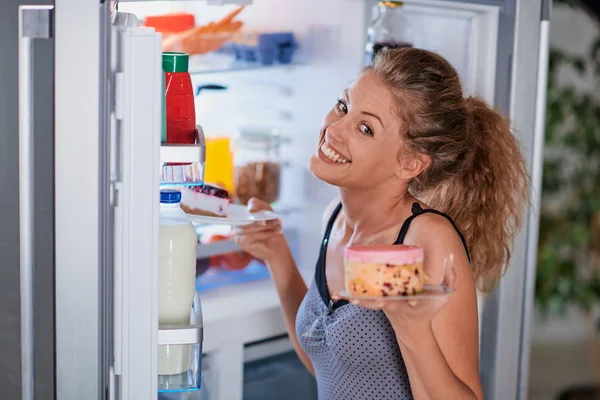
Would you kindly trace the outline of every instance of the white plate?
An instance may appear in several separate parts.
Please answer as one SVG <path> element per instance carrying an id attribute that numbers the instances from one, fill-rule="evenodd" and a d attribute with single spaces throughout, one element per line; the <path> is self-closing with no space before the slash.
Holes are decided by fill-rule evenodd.
<path id="1" fill-rule="evenodd" d="M 234 226 L 241 226 L 250 224 L 255 222 L 272 220 L 280 217 L 273 212 L 267 210 L 250 213 L 245 206 L 237 204 L 231 204 L 228 209 L 228 213 L 226 217 L 218 217 L 187 214 L 191 221 L 200 224 L 214 224 Z"/>
<path id="2" fill-rule="evenodd" d="M 430 298 L 443 297 L 448 296 L 454 292 L 455 292 L 455 288 L 450 287 L 442 285 L 426 284 L 422 293 L 415 295 L 399 296 L 377 297 L 370 296 L 366 297 L 358 296 L 350 296 L 348 292 L 344 290 L 340 292 L 340 295 L 351 300 L 397 300 L 405 301 L 425 299 L 426 298 Z"/>

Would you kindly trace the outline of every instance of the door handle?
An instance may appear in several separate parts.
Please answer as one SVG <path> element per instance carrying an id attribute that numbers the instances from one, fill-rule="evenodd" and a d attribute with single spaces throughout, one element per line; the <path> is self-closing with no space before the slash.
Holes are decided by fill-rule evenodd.
<path id="1" fill-rule="evenodd" d="M 525 307 L 523 320 L 522 337 L 522 349 L 521 353 L 518 400 L 526 399 L 528 386 L 531 335 L 533 315 L 535 284 L 535 275 L 537 260 L 537 249 L 539 238 L 539 216 L 541 208 L 542 183 L 547 101 L 548 73 L 550 46 L 550 22 L 552 10 L 552 0 L 542 0 L 540 24 L 537 84 L 533 150 L 531 165 L 532 205 L 529 215 L 529 231 L 527 235 L 527 254 L 524 299 Z"/>
<path id="2" fill-rule="evenodd" d="M 20 6 L 18 17 L 19 34 L 18 39 L 18 71 L 19 165 L 19 214 L 20 256 L 21 348 L 22 400 L 34 400 L 34 308 L 33 304 L 34 294 L 33 288 L 34 268 L 34 136 L 33 52 L 33 41 L 37 39 L 48 39 L 52 37 L 53 27 L 53 14 L 54 6 Z"/>

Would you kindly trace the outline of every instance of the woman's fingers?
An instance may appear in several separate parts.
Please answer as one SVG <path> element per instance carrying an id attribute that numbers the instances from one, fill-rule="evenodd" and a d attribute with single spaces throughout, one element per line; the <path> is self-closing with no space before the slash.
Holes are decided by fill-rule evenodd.
<path id="1" fill-rule="evenodd" d="M 267 210 L 272 211 L 272 210 L 271 206 L 267 203 L 263 201 L 256 198 L 251 198 L 248 203 L 247 207 L 250 212 L 255 212 L 263 210 Z"/>
<path id="2" fill-rule="evenodd" d="M 274 236 L 282 234 L 282 230 L 279 228 L 275 228 L 277 229 L 272 229 L 253 233 L 249 234 L 242 234 L 234 235 L 234 241 L 240 245 L 244 243 L 248 243 L 255 242 L 264 241 Z"/>
<path id="3" fill-rule="evenodd" d="M 449 257 L 444 259 L 443 271 L 443 275 L 442 279 L 440 283 L 442 285 L 451 288 L 455 288 L 456 274 L 454 267 L 454 255 L 451 253 Z"/>
<path id="4" fill-rule="evenodd" d="M 354 305 L 373 310 L 380 310 L 384 307 L 385 303 L 383 300 L 371 300 L 353 299 L 349 302 Z"/>
<path id="5" fill-rule="evenodd" d="M 257 222 L 247 225 L 232 228 L 232 233 L 235 235 L 246 235 L 280 228 L 280 224 L 279 220 L 271 220 L 265 221 Z"/>
<path id="6" fill-rule="evenodd" d="M 351 299 L 343 295 L 339 292 L 334 292 L 331 296 L 333 301 L 344 300 L 348 300 L 351 304 L 359 306 L 365 308 L 375 310 L 379 310 L 383 308 L 384 304 L 384 300 L 368 300 L 355 298 Z"/>

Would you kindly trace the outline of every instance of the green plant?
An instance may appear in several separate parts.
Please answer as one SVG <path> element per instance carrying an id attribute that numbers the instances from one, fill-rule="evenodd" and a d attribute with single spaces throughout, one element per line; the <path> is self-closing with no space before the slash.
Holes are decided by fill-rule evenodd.
<path id="1" fill-rule="evenodd" d="M 549 72 L 542 197 L 542 202 L 536 283 L 536 301 L 538 308 L 546 314 L 551 313 L 564 314 L 567 305 L 579 306 L 590 318 L 593 305 L 600 303 L 600 35 L 585 56 L 575 56 L 555 49 L 551 50 Z M 559 81 L 559 72 L 570 69 L 592 81 L 594 85 L 583 90 Z"/>

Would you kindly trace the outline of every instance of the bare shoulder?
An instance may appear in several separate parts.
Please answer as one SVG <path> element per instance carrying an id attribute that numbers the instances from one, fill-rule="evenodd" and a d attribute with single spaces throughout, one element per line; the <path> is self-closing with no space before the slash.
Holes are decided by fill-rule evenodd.
<path id="1" fill-rule="evenodd" d="M 443 216 L 432 213 L 424 213 L 413 219 L 404 242 L 409 245 L 416 245 L 423 248 L 425 255 L 425 266 L 433 282 L 439 281 L 442 276 L 444 259 L 453 254 L 454 258 L 454 266 L 457 273 L 464 272 L 470 269 L 468 258 L 462 241 L 457 231 L 449 220 Z"/>
<path id="2" fill-rule="evenodd" d="M 324 210 L 322 218 L 322 234 L 324 233 L 328 222 L 332 214 L 336 207 L 340 202 L 341 201 L 339 197 L 336 197 L 330 202 Z"/>

